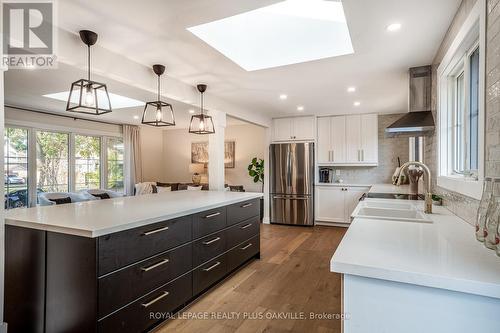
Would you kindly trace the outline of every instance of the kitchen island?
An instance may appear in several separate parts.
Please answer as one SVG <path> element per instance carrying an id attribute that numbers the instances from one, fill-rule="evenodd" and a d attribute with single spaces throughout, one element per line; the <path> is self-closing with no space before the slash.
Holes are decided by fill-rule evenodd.
<path id="1" fill-rule="evenodd" d="M 500 325 L 500 260 L 493 251 L 487 249 L 475 239 L 474 228 L 443 207 L 433 206 L 434 213 L 426 215 L 432 223 L 364 218 L 355 218 L 331 259 L 331 271 L 343 274 L 343 311 L 349 314 L 349 319 L 344 321 L 344 332 L 348 333 L 451 332 L 476 332 L 480 327 L 482 332 L 497 333 Z M 414 204 L 419 211 L 423 210 L 423 201 L 366 199 L 368 201 L 395 204 Z"/>
<path id="2" fill-rule="evenodd" d="M 60 205 L 11 210 L 6 215 L 5 318 L 12 332 L 140 332 L 151 329 L 252 258 L 260 258 L 260 193 L 248 193 L 203 191 L 181 191 Z"/>

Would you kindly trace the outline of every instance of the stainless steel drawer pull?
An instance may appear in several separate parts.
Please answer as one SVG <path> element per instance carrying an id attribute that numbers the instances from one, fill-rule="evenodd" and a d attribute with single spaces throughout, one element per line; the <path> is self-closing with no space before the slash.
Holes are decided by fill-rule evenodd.
<path id="1" fill-rule="evenodd" d="M 217 237 L 209 241 L 204 241 L 203 244 L 205 245 L 209 245 L 218 241 L 222 238 L 219 237 Z"/>
<path id="2" fill-rule="evenodd" d="M 215 268 L 221 264 L 221 262 L 216 262 L 216 263 L 207 268 L 202 269 L 206 272 L 208 272 Z"/>
<path id="3" fill-rule="evenodd" d="M 252 243 L 250 243 L 245 246 L 239 249 L 241 250 L 245 250 L 251 247 L 252 245 Z"/>
<path id="4" fill-rule="evenodd" d="M 141 270 L 145 272 L 147 272 L 158 267 L 168 263 L 169 261 L 169 259 L 164 259 L 150 266 L 145 267 L 141 267 Z"/>
<path id="5" fill-rule="evenodd" d="M 250 223 L 244 226 L 240 227 L 240 229 L 245 229 L 250 227 L 251 225 L 252 227 L 252 223 Z"/>
<path id="6" fill-rule="evenodd" d="M 253 205 L 252 203 L 248 203 L 243 205 L 239 206 L 242 208 L 247 208 Z"/>
<path id="7" fill-rule="evenodd" d="M 151 235 L 156 233 L 168 230 L 169 228 L 170 227 L 166 226 L 164 227 L 163 227 L 149 231 L 143 233 L 142 235 L 145 236 Z"/>
<path id="8" fill-rule="evenodd" d="M 219 212 L 215 212 L 217 213 L 213 213 L 205 216 L 205 218 L 210 218 L 218 216 L 222 213 Z"/>
<path id="9" fill-rule="evenodd" d="M 140 305 L 145 308 L 146 308 L 152 305 L 165 297 L 169 295 L 169 292 L 165 291 L 163 291 L 161 295 L 150 301 L 151 302 L 143 303 Z"/>

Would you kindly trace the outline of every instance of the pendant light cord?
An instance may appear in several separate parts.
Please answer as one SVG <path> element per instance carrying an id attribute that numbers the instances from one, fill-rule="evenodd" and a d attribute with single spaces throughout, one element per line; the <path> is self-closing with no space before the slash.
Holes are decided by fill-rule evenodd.
<path id="1" fill-rule="evenodd" d="M 87 45 L 88 49 L 88 81 L 92 80 L 91 79 L 91 56 L 90 45 Z"/>
<path id="2" fill-rule="evenodd" d="M 158 102 L 160 102 L 160 97 L 161 85 L 160 76 L 158 73 Z"/>
<path id="3" fill-rule="evenodd" d="M 203 106 L 203 94 L 205 93 L 201 92 L 201 115 L 203 116 L 204 109 Z"/>

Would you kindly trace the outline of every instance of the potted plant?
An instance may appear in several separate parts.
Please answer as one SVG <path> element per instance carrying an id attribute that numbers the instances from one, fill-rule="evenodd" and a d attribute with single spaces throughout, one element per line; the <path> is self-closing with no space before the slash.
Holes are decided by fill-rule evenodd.
<path id="1" fill-rule="evenodd" d="M 261 183 L 261 190 L 263 193 L 264 187 L 264 161 L 263 159 L 259 159 L 256 157 L 254 157 L 248 167 L 248 172 L 249 176 L 253 179 L 254 183 Z M 264 210 L 264 200 L 265 199 L 261 198 L 260 205 L 260 217 L 261 221 L 263 220 Z"/>

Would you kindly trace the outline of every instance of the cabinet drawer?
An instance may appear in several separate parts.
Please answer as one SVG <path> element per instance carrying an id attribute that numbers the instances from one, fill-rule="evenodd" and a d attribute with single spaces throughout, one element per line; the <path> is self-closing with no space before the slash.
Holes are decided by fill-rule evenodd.
<path id="1" fill-rule="evenodd" d="M 227 225 L 230 225 L 238 223 L 255 216 L 260 216 L 260 199 L 253 199 L 251 200 L 242 202 L 231 205 L 227 207 Z"/>
<path id="2" fill-rule="evenodd" d="M 258 217 L 253 217 L 249 219 L 239 223 L 233 226 L 226 230 L 227 238 L 227 249 L 230 249 L 244 241 L 254 236 L 259 234 L 260 222 L 260 217 L 256 216 Z"/>
<path id="3" fill-rule="evenodd" d="M 177 309 L 189 300 L 192 296 L 192 278 L 191 273 L 189 273 L 157 289 L 117 312 L 103 319 L 98 322 L 98 331 L 103 333 L 112 332 L 143 332 L 148 330 L 163 321 L 168 313 Z M 157 314 L 164 317 L 158 319 L 149 317 L 153 314 Z"/>
<path id="4" fill-rule="evenodd" d="M 136 228 L 100 237 L 98 238 L 99 253 L 99 275 L 103 275 L 125 266 L 146 258 L 187 242 L 192 239 L 192 216 L 188 216 Z"/>
<path id="5" fill-rule="evenodd" d="M 232 271 L 259 252 L 260 252 L 260 235 L 257 235 L 246 241 L 240 244 L 227 253 L 228 271 Z"/>
<path id="6" fill-rule="evenodd" d="M 219 255 L 225 251 L 227 247 L 226 244 L 227 237 L 225 231 L 220 231 L 222 232 L 215 233 L 193 242 L 193 263 L 195 267 L 202 264 L 207 261 Z"/>
<path id="7" fill-rule="evenodd" d="M 202 237 L 206 235 L 220 230 L 226 227 L 226 207 L 221 207 L 216 209 L 215 209 L 196 214 L 193 217 L 193 238 L 197 238 Z"/>
<path id="8" fill-rule="evenodd" d="M 191 260 L 192 256 L 192 244 L 185 245 L 145 260 L 131 266 L 102 277 L 98 279 L 99 287 L 99 318 L 104 316 L 162 285 L 190 270 L 192 266 Z"/>
<path id="9" fill-rule="evenodd" d="M 209 287 L 216 282 L 224 277 L 227 272 L 227 261 L 226 254 L 223 254 L 199 267 L 193 271 L 193 294 L 196 295 L 200 293 Z"/>

